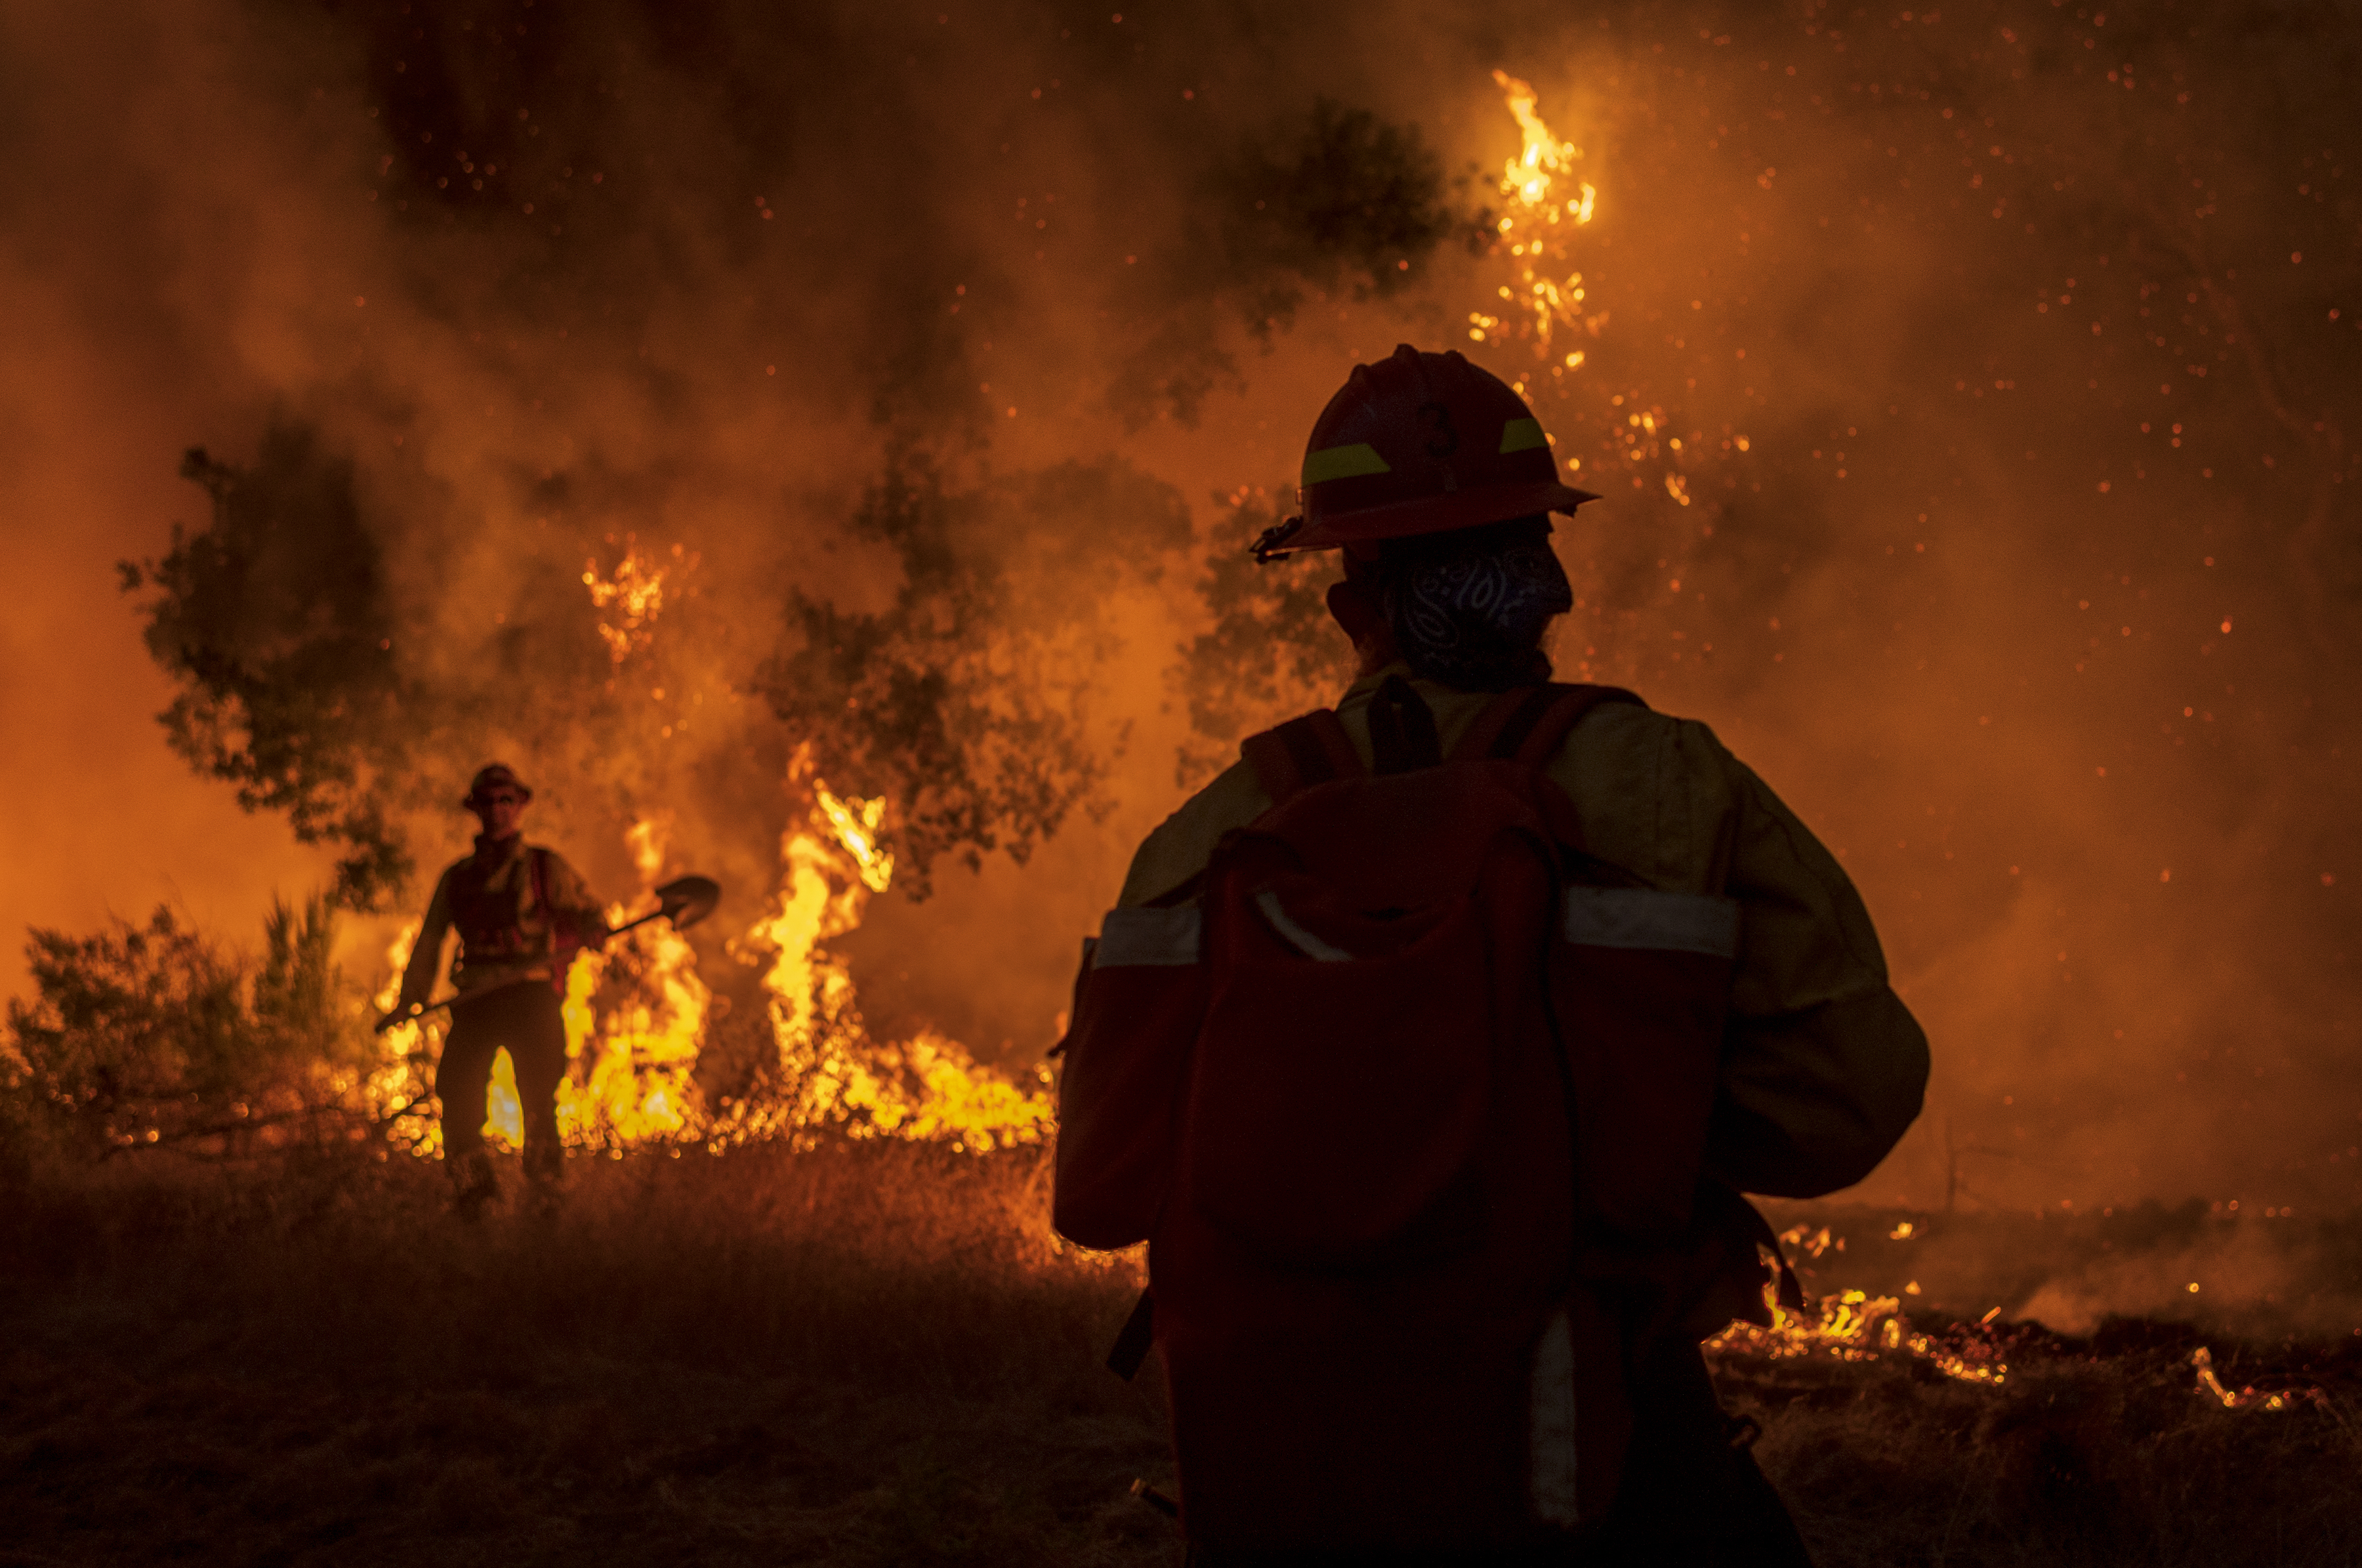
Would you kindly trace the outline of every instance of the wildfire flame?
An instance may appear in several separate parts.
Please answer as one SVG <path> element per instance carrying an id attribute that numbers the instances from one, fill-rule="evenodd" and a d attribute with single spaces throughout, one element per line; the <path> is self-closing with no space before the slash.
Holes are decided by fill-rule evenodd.
<path id="1" fill-rule="evenodd" d="M 1913 1331 L 1897 1297 L 1871 1296 L 1858 1288 L 1827 1296 L 1807 1311 L 1791 1312 L 1779 1305 L 1776 1289 L 1767 1284 L 1765 1298 L 1772 1320 L 1768 1328 L 1738 1322 L 1704 1342 L 1709 1352 L 1756 1355 L 1777 1361 L 1823 1356 L 1844 1362 L 1867 1362 L 1901 1354 L 1919 1359 L 1955 1380 L 1991 1386 L 2003 1385 L 2009 1374 L 2001 1342 L 1990 1331 L 2001 1309 L 1990 1309 L 1974 1327 L 1938 1336 Z M 2327 1405 L 2321 1388 L 2301 1385 L 2262 1389 L 2251 1385 L 2234 1391 L 2219 1379 L 2209 1347 L 2200 1346 L 2190 1358 L 2196 1378 L 2193 1392 L 2230 1408 L 2289 1409 L 2308 1402 Z M 1831 1251 L 1842 1252 L 1844 1243 L 1823 1226 L 1816 1234 L 1800 1226 L 1783 1234 L 1780 1240 L 1816 1257 Z M 1912 1221 L 1903 1221 L 1889 1235 L 1889 1240 L 1906 1240 L 1917 1232 Z M 1919 1293 L 1915 1281 L 1908 1293 Z"/>
<path id="2" fill-rule="evenodd" d="M 1573 179 L 1573 166 L 1584 157 L 1582 148 L 1556 137 L 1537 112 L 1538 95 L 1529 84 L 1497 69 L 1493 75 L 1522 132 L 1522 150 L 1506 162 L 1497 188 L 1507 210 L 1496 226 L 1512 258 L 1521 259 L 1518 278 L 1496 290 L 1507 310 L 1522 317 L 1513 326 L 1502 317 L 1477 311 L 1470 315 L 1472 341 L 1485 342 L 1496 336 L 1532 338 L 1539 356 L 1549 360 L 1553 333 L 1587 327 L 1595 337 L 1606 315 L 1586 318 L 1580 308 L 1585 297 L 1580 271 L 1557 275 L 1556 268 L 1565 260 L 1565 234 L 1592 221 L 1598 193 L 1591 183 Z M 1585 357 L 1581 350 L 1569 350 L 1551 366 L 1553 375 L 1581 367 Z M 1564 181 L 1573 181 L 1573 192 L 1561 190 Z"/>
<path id="3" fill-rule="evenodd" d="M 381 1037 L 382 1055 L 360 1087 L 363 1102 L 370 1113 L 387 1126 L 392 1134 L 416 1153 L 427 1154 L 440 1150 L 440 1130 L 427 1104 L 426 1030 L 421 1022 L 407 1022 L 389 1030 Z M 414 919 L 400 929 L 386 952 L 387 976 L 372 999 L 379 1013 L 390 1011 L 399 1000 L 401 979 L 424 922 Z"/>
<path id="4" fill-rule="evenodd" d="M 809 790 L 811 808 L 781 838 L 782 883 L 773 908 L 730 947 L 740 955 L 763 955 L 779 1092 L 717 1109 L 705 1104 L 693 1077 L 712 1002 L 690 942 L 661 922 L 639 927 L 606 949 L 578 953 L 567 976 L 564 1006 L 569 1066 L 558 1093 L 558 1131 L 570 1149 L 610 1152 L 646 1143 L 721 1144 L 763 1137 L 809 1138 L 820 1132 L 944 1142 L 971 1153 L 1043 1140 L 1054 1118 L 1046 1072 L 1026 1086 L 979 1064 L 956 1042 L 929 1030 L 900 1043 L 876 1040 L 863 1023 L 847 966 L 823 944 L 856 927 L 867 899 L 890 886 L 894 860 L 880 844 L 888 802 L 837 796 L 810 774 L 809 754 L 798 754 L 789 780 Z M 441 1133 L 425 1108 L 425 1064 L 445 1027 L 435 1018 L 388 1031 L 385 1064 L 369 1083 L 370 1102 L 421 1155 L 438 1152 Z M 613 925 L 656 907 L 650 889 L 668 862 L 668 823 L 656 817 L 636 822 L 624 835 L 645 889 L 638 900 L 606 911 Z M 488 1106 L 490 1134 L 513 1149 L 522 1144 L 522 1110 L 506 1053 L 496 1059 Z M 398 933 L 386 955 L 391 975 L 376 1000 L 390 1009 L 420 927 L 413 921 Z"/>
<path id="5" fill-rule="evenodd" d="M 1560 382 L 1586 365 L 1586 351 L 1567 339 L 1601 337 L 1610 319 L 1606 309 L 1587 309 L 1584 274 L 1571 265 L 1570 244 L 1597 211 L 1598 191 L 1576 173 L 1584 149 L 1556 135 L 1539 113 L 1539 94 L 1529 83 L 1497 69 L 1492 74 L 1520 132 L 1521 149 L 1505 162 L 1496 187 L 1503 209 L 1491 255 L 1508 260 L 1511 275 L 1494 288 L 1498 306 L 1469 313 L 1468 337 L 1476 343 L 1530 345 L 1536 368 L 1510 376 L 1518 395 L 1529 398 L 1544 376 Z M 1696 499 L 1682 469 L 1685 446 L 1663 407 L 1619 393 L 1609 401 L 1623 415 L 1608 419 L 1617 458 L 1639 478 L 1658 469 L 1664 494 L 1675 504 L 1688 508 Z M 1562 454 L 1570 472 L 1582 471 L 1582 456 Z M 1725 445 L 1744 454 L 1749 443 L 1742 434 Z"/>
<path id="6" fill-rule="evenodd" d="M 777 912 L 756 924 L 748 938 L 776 954 L 765 976 L 783 1079 L 799 1087 L 785 1116 L 797 1132 L 831 1126 L 855 1137 L 889 1136 L 944 1141 L 974 1152 L 1043 1140 L 1053 1124 L 1046 1075 L 1034 1088 L 1020 1087 L 979 1066 L 957 1043 L 928 1031 L 900 1044 L 875 1040 L 862 1021 L 844 960 L 820 950 L 820 944 L 856 926 L 867 898 L 889 886 L 893 861 L 877 847 L 885 801 L 840 799 L 813 778 L 809 819 L 783 835 L 781 855 L 786 872 Z M 800 754 L 790 774 L 809 768 L 809 756 Z"/>
<path id="7" fill-rule="evenodd" d="M 581 579 L 595 608 L 603 613 L 596 627 L 614 664 L 620 665 L 653 638 L 652 624 L 662 608 L 666 569 L 637 551 L 635 536 L 626 536 L 624 554 L 610 577 L 602 577 L 596 558 L 587 560 Z"/>
<path id="8" fill-rule="evenodd" d="M 1767 1328 L 1738 1322 L 1704 1342 L 1709 1351 L 1756 1354 L 1777 1360 L 1823 1355 L 1844 1362 L 1873 1361 L 1889 1354 L 1906 1354 L 1926 1362 L 1948 1376 L 1965 1382 L 1999 1386 L 2009 1373 L 1997 1344 L 1989 1339 L 1944 1339 L 1913 1331 L 1902 1313 L 1899 1298 L 1850 1290 L 1822 1297 L 1815 1309 L 1793 1313 L 1777 1303 L 1776 1292 L 1767 1286 L 1766 1298 L 1772 1320 Z"/>
<path id="9" fill-rule="evenodd" d="M 2235 1392 L 2225 1387 L 2215 1372 L 2210 1347 L 2201 1346 L 2192 1354 L 2191 1364 L 2198 1375 L 2195 1392 L 2216 1400 L 2226 1408 L 2256 1408 L 2274 1411 L 2290 1408 L 2303 1403 L 2314 1403 L 2327 1408 L 2327 1396 L 2318 1387 L 2298 1386 L 2265 1391 L 2249 1385 Z"/>
<path id="10" fill-rule="evenodd" d="M 893 855 L 879 848 L 878 837 L 886 806 L 884 797 L 866 801 L 857 799 L 841 800 L 816 781 L 812 790 L 818 807 L 838 843 L 855 863 L 861 881 L 873 892 L 884 892 L 889 885 L 894 867 Z"/>

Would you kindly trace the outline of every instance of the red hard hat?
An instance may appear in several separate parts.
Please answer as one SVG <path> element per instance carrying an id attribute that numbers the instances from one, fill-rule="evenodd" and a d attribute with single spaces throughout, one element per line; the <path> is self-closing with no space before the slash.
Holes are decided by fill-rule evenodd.
<path id="1" fill-rule="evenodd" d="M 1548 439 L 1526 402 L 1501 381 L 1456 352 L 1423 353 L 1406 343 L 1382 362 L 1358 366 L 1319 417 L 1308 444 L 1299 494 L 1302 515 L 1266 532 L 1254 547 L 1259 560 L 1297 551 L 1374 544 L 1384 539 L 1446 532 L 1555 511 L 1568 513 L 1597 495 L 1562 483 Z"/>

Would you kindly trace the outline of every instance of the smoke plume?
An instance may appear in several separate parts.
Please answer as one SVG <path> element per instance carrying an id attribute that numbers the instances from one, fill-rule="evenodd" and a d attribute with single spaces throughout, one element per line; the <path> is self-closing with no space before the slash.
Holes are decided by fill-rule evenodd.
<path id="1" fill-rule="evenodd" d="M 982 6 L 222 4 L 16 11 L 0 23 L 0 267 L 13 327 L 0 354 L 0 496 L 23 579 L 2 665 L 15 843 L 0 923 L 75 926 L 173 894 L 223 923 L 342 874 L 350 902 L 399 909 L 466 840 L 458 786 L 499 756 L 541 790 L 534 825 L 614 896 L 635 885 L 624 829 L 660 819 L 674 859 L 721 875 L 751 918 L 800 778 L 888 801 L 910 872 L 844 944 L 877 1028 L 938 1027 L 1021 1064 L 1049 1041 L 1075 956 L 1138 838 L 1253 722 L 1326 677 L 1301 581 L 1267 637 L 1239 633 L 1256 590 L 1209 567 L 1286 508 L 1304 432 L 1351 366 L 1407 342 L 1460 348 L 1523 386 L 1594 505 L 1556 535 L 1582 602 L 1556 643 L 1561 676 L 1631 684 L 1657 708 L 1706 720 L 1842 855 L 1937 1058 L 1927 1117 L 1865 1189 L 1880 1200 L 2099 1204 L 2148 1195 L 2342 1206 L 2356 1198 L 2353 735 L 2357 271 L 2349 24 L 2333 6 Z M 1539 242 L 1500 174 L 1526 144 L 1494 72 L 1522 81 L 1593 201 Z M 206 637 L 157 611 L 202 577 Z M 194 447 L 223 501 L 174 476 Z M 154 563 L 121 596 L 113 562 Z"/>

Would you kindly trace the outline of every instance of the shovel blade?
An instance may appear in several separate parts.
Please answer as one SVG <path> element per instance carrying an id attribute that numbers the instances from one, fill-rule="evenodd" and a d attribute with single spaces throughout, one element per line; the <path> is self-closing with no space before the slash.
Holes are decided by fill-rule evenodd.
<path id="1" fill-rule="evenodd" d="M 718 904 L 722 890 L 719 884 L 711 878 L 693 875 L 675 879 L 655 889 L 663 914 L 677 930 L 685 929 L 701 921 L 712 912 Z"/>

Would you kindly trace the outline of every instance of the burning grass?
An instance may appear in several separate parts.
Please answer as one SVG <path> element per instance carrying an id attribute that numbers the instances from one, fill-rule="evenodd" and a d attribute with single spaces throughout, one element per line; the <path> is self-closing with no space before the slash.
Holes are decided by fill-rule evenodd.
<path id="1" fill-rule="evenodd" d="M 1044 1228 L 1046 1164 L 1036 1148 L 977 1155 L 892 1140 L 577 1161 L 563 1210 L 545 1219 L 505 1208 L 478 1228 L 452 1222 L 433 1165 L 338 1150 L 235 1167 L 128 1162 L 15 1181 L 0 1213 L 0 1562 L 485 1562 L 1174 1563 L 1179 1555 L 1161 1518 L 1124 1495 L 1133 1475 L 1169 1483 L 1153 1375 L 1129 1388 L 1099 1369 L 1137 1281 L 1131 1264 L 1061 1249 Z M 1922 1309 L 1842 1357 L 1847 1341 L 1726 1344 L 1716 1359 L 1727 1398 L 1764 1426 L 1757 1452 L 1790 1496 L 1824 1564 L 2344 1563 L 2362 1532 L 2354 1410 L 2362 1354 L 2326 1342 L 2246 1342 L 2190 1323 L 2104 1320 L 2086 1338 Z M 1915 1334 L 2007 1364 L 2001 1383 L 1964 1381 L 1908 1345 Z M 1859 1242 L 1805 1260 L 1840 1309 L 1849 1258 L 1878 1284 L 1878 1250 Z M 2223 1387 L 2301 1391 L 2279 1409 L 2204 1394 L 2191 1355 L 2202 1344 Z M 1931 1253 L 1911 1260 L 1947 1300 L 1966 1274 Z M 1885 1238 L 1889 1215 L 1820 1216 L 1820 1223 Z M 1998 1253 L 1996 1220 L 1960 1258 Z M 2023 1245 L 2060 1238 L 2017 1220 Z"/>

